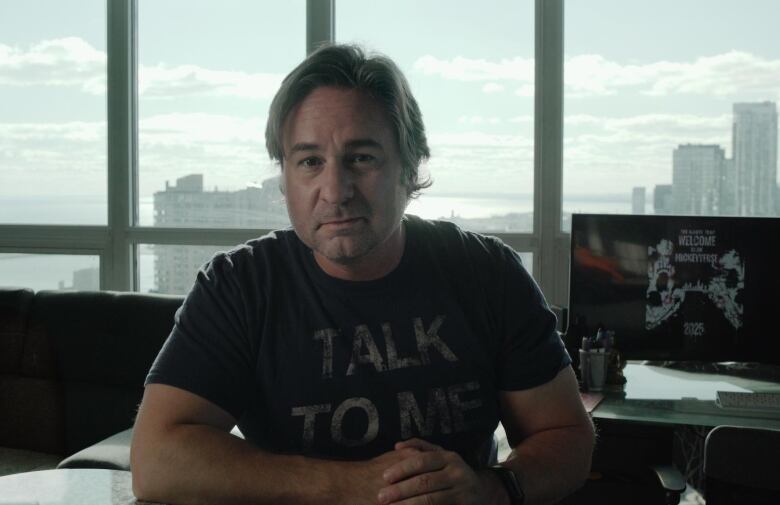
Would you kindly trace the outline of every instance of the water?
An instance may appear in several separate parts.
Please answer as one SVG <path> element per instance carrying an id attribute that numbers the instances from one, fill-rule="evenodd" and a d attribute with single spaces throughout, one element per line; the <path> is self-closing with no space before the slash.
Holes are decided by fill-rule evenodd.
<path id="1" fill-rule="evenodd" d="M 107 212 L 105 197 L 93 195 L 47 196 L 32 197 L 0 196 L 0 224 L 62 224 L 105 225 Z M 98 267 L 98 257 L 80 255 L 0 254 L 0 285 L 28 286 L 37 289 L 56 289 L 61 285 L 67 288 L 74 285 L 73 271 Z M 468 218 L 486 218 L 514 213 L 531 213 L 533 209 L 533 195 L 509 195 L 496 197 L 459 195 L 444 195 L 430 194 L 409 203 L 408 212 L 427 218 L 455 217 Z M 630 197 L 623 198 L 605 194 L 603 198 L 595 197 L 572 198 L 565 201 L 564 211 L 614 213 L 627 213 L 631 211 Z M 139 256 L 139 275 L 142 292 L 156 289 L 154 275 L 154 255 L 150 248 L 142 245 Z M 139 205 L 140 223 L 152 226 L 154 213 L 152 197 L 140 199 Z"/>
<path id="2" fill-rule="evenodd" d="M 107 207 L 105 195 L 46 196 L 0 196 L 0 224 L 104 225 L 107 223 Z M 453 216 L 464 218 L 485 218 L 513 213 L 531 213 L 533 209 L 533 196 L 526 194 L 519 194 L 489 197 L 485 196 L 444 195 L 432 194 L 423 196 L 410 202 L 408 212 L 426 218 L 449 218 Z M 631 213 L 631 204 L 630 197 L 623 198 L 613 195 L 574 197 L 566 198 L 563 212 L 624 213 Z M 144 197 L 139 200 L 139 223 L 144 226 L 152 226 L 154 217 L 153 201 L 152 197 Z M 648 214 L 652 210 L 648 207 Z"/>

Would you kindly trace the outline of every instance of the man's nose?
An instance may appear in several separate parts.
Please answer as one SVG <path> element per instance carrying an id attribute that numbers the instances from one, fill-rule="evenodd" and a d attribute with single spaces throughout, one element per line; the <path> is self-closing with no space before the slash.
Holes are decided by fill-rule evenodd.
<path id="1" fill-rule="evenodd" d="M 345 203 L 351 199 L 354 195 L 354 179 L 355 175 L 351 169 L 342 162 L 332 162 L 327 164 L 321 175 L 320 198 L 330 204 L 340 205 Z"/>

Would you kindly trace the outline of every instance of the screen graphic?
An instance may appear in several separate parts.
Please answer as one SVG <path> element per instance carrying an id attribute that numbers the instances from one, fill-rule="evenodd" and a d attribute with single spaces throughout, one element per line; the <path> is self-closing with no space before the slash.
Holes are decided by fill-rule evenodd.
<path id="1" fill-rule="evenodd" d="M 780 362 L 776 320 L 780 303 L 777 286 L 780 281 L 780 219 L 677 216 L 637 216 L 577 214 L 573 217 L 570 283 L 570 321 L 579 325 L 577 330 L 590 335 L 600 327 L 615 331 L 617 340 L 629 359 L 651 359 Z"/>

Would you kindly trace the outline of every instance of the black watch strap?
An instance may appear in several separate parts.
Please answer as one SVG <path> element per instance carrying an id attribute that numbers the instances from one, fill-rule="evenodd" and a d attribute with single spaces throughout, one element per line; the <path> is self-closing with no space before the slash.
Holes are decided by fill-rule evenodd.
<path id="1" fill-rule="evenodd" d="M 487 469 L 491 471 L 500 479 L 505 489 L 510 500 L 510 505 L 524 505 L 525 501 L 525 494 L 514 472 L 510 469 L 500 465 L 495 465 Z"/>

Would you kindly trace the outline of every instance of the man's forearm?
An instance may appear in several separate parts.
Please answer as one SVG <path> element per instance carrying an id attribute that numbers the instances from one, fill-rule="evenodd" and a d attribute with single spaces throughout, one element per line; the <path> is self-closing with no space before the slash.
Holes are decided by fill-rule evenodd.
<path id="1" fill-rule="evenodd" d="M 354 463 L 329 461 L 303 457 L 272 454 L 255 448 L 251 444 L 228 433 L 208 426 L 182 424 L 171 428 L 134 447 L 133 460 L 133 488 L 136 495 L 141 499 L 171 503 L 199 504 L 266 503 L 280 504 L 291 503 L 304 505 L 310 503 L 324 504 L 351 503 L 344 499 L 348 492 L 345 488 L 349 476 L 359 468 Z M 353 489 L 354 496 L 360 495 L 359 489 Z M 358 500 L 352 503 L 364 503 Z"/>
<path id="2" fill-rule="evenodd" d="M 538 505 L 557 502 L 583 485 L 590 469 L 594 440 L 592 424 L 552 429 L 534 434 L 515 447 L 503 465 L 510 467 L 518 476 L 526 496 L 526 505 Z"/>

